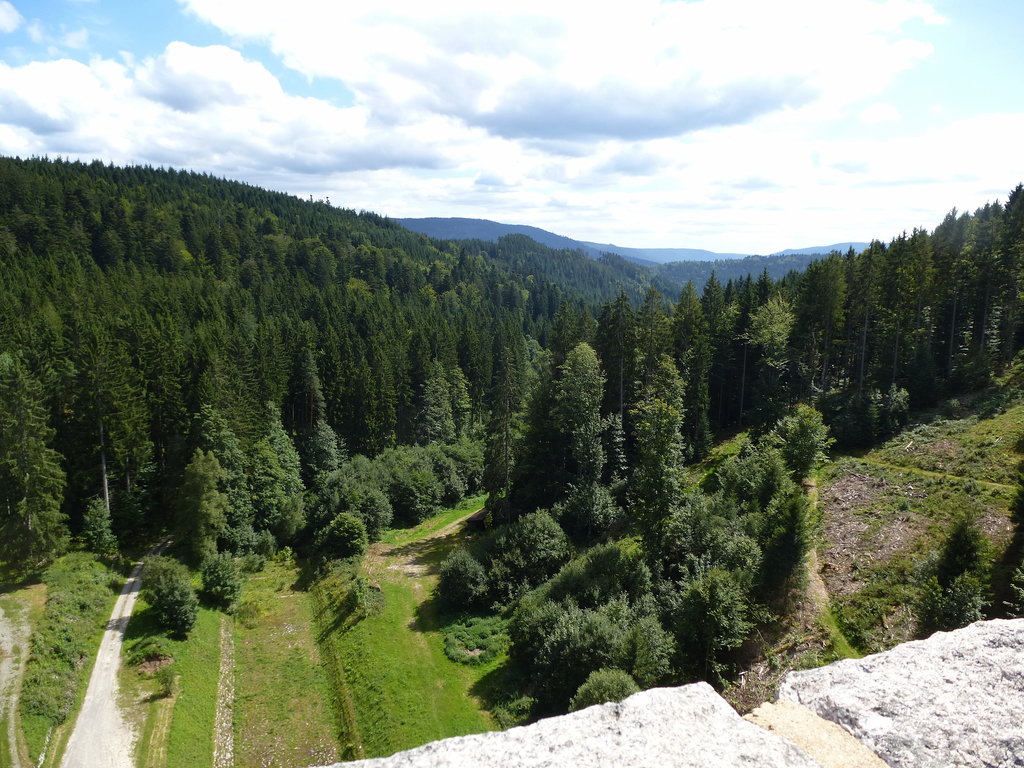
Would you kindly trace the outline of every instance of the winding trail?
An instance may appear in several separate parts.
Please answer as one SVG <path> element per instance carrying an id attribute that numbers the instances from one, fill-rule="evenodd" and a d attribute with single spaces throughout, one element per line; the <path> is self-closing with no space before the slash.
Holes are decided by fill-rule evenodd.
<path id="1" fill-rule="evenodd" d="M 6 726 L 10 765 L 14 768 L 23 768 L 19 747 L 18 711 L 17 706 L 21 681 L 28 653 L 29 629 L 27 619 L 27 606 L 21 612 L 17 612 L 0 608 L 0 723 L 6 722 Z"/>
<path id="2" fill-rule="evenodd" d="M 127 721 L 118 705 L 118 685 L 117 676 L 121 661 L 121 649 L 125 633 L 142 581 L 143 560 L 135 564 L 116 602 L 98 651 L 83 703 L 64 753 L 60 768 L 134 768 L 133 751 L 137 735 Z M 169 542 L 165 541 L 147 553 L 146 557 L 161 553 Z"/>

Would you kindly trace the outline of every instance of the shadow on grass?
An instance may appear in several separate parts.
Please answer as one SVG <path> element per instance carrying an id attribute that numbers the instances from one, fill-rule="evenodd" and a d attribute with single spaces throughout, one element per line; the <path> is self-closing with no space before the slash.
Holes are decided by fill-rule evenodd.
<path id="1" fill-rule="evenodd" d="M 150 606 L 146 605 L 133 611 L 126 629 L 124 639 L 125 643 L 163 633 L 158 621 L 155 610 Z"/>
<path id="2" fill-rule="evenodd" d="M 989 617 L 1004 617 L 1012 614 L 1012 604 L 1016 603 L 1018 598 L 1011 586 L 1014 573 L 1018 567 L 1024 567 L 1024 460 L 1018 467 L 1019 484 L 1011 504 L 1011 520 L 1014 528 L 1013 537 L 1000 559 L 993 564 L 990 588 L 993 598 Z"/>
<path id="3" fill-rule="evenodd" d="M 9 594 L 38 583 L 41 581 L 41 573 L 25 574 L 4 569 L 0 569 L 0 595 Z"/>
<path id="4" fill-rule="evenodd" d="M 386 552 L 389 556 L 407 559 L 412 565 L 426 568 L 428 573 L 436 573 L 437 569 L 446 556 L 463 540 L 464 536 L 461 527 L 443 536 L 434 536 L 392 548 Z"/>

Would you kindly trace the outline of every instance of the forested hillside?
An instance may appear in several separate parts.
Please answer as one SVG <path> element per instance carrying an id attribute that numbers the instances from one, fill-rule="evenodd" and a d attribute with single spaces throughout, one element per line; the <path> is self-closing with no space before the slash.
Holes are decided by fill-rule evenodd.
<path id="1" fill-rule="evenodd" d="M 0 162 L 0 345 L 2 364 L 3 560 L 39 562 L 66 538 L 65 520 L 76 533 L 91 498 L 109 502 L 115 532 L 123 541 L 140 530 L 173 525 L 173 502 L 196 447 L 216 450 L 221 466 L 232 462 L 224 452 L 276 451 L 279 464 L 298 446 L 308 475 L 312 436 L 338 434 L 346 451 L 375 455 L 388 447 L 422 440 L 431 428 L 423 408 L 431 397 L 453 397 L 454 430 L 467 435 L 488 416 L 494 371 L 511 348 L 527 355 L 527 339 L 544 339 L 565 292 L 549 283 L 501 268 L 479 253 L 439 248 L 373 214 L 359 214 L 196 174 L 39 160 Z M 227 466 L 227 472 L 248 476 L 248 468 Z"/>
<path id="2" fill-rule="evenodd" d="M 38 571 L 76 539 L 101 556 L 173 531 L 177 557 L 201 572 L 209 601 L 230 607 L 239 596 L 238 564 L 253 571 L 283 547 L 294 547 L 314 579 L 344 559 L 351 577 L 368 544 L 392 526 L 411 526 L 477 490 L 488 493 L 486 530 L 461 542 L 441 564 L 438 596 L 455 644 L 502 638 L 511 650 L 485 700 L 502 724 L 660 683 L 702 679 L 725 682 L 752 632 L 786 609 L 814 539 L 816 518 L 803 484 L 833 444 L 864 448 L 897 432 L 911 411 L 1021 375 L 1024 187 L 970 215 L 951 212 L 931 233 L 920 229 L 857 253 L 834 254 L 774 281 L 768 273 L 674 289 L 618 258 L 598 262 L 512 235 L 495 243 L 430 241 L 383 218 L 191 173 L 55 161 L 0 159 L 0 561 L 18 573 Z M 367 581 L 333 575 L 352 592 L 325 604 L 358 622 L 374 599 Z M 936 580 L 934 605 L 945 605 L 966 589 L 962 574 Z M 188 580 L 180 565 L 168 560 L 153 570 L 156 585 Z M 716 436 L 744 433 L 730 450 L 711 455 Z M 168 628 L 184 633 L 192 624 L 170 611 Z M 963 521 L 964 541 L 981 541 L 971 521 Z M 978 607 L 985 581 L 972 576 Z M 684 467 L 704 461 L 696 480 Z"/>

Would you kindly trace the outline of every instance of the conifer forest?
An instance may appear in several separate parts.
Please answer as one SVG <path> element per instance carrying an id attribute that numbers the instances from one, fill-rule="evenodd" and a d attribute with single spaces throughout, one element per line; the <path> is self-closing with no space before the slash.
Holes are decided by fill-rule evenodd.
<path id="1" fill-rule="evenodd" d="M 142 583 L 157 634 L 186 639 L 202 622 L 199 603 L 245 618 L 242 587 L 285 552 L 296 562 L 304 589 L 334 590 L 330 610 L 355 626 L 392 598 L 364 565 L 369 552 L 469 497 L 480 497 L 477 526 L 460 528 L 433 566 L 431 604 L 447 630 L 448 656 L 498 658 L 489 685 L 478 690 L 493 728 L 580 708 L 649 687 L 703 680 L 727 689 L 791 610 L 821 532 L 814 477 L 830 455 L 859 456 L 953 399 L 981 393 L 1016 404 L 1024 375 L 1024 185 L 973 212 L 951 211 L 930 230 L 915 229 L 857 252 L 833 252 L 777 279 L 763 273 L 685 284 L 618 257 L 550 249 L 518 234 L 492 242 L 431 240 L 386 218 L 191 172 L 45 159 L 0 158 L 0 563 L 6 584 L 26 583 L 77 556 L 79 576 L 101 566 L 117 569 L 166 537 L 172 542 Z M 964 517 L 937 533 L 908 601 L 919 634 L 1024 609 L 1019 542 L 994 555 L 977 523 Z M 77 682 L 44 695 L 56 665 L 41 639 L 33 644 L 19 709 L 56 726 L 73 710 Z M 873 650 L 870 620 L 852 610 L 836 611 L 836 625 L 859 651 Z M 365 724 L 357 694 L 352 712 L 336 693 L 331 718 Z M 359 673 L 347 658 L 339 689 Z"/>

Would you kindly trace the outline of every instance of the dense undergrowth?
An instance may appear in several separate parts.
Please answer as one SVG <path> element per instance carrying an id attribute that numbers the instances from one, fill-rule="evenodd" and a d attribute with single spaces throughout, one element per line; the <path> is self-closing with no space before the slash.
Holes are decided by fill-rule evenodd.
<path id="1" fill-rule="evenodd" d="M 48 590 L 44 614 L 32 637 L 30 655 L 27 663 L 19 705 L 26 740 L 32 760 L 38 758 L 52 730 L 66 721 L 83 696 L 96 651 L 114 600 L 124 584 L 122 578 L 89 553 L 75 552 L 59 558 L 42 574 Z"/>

